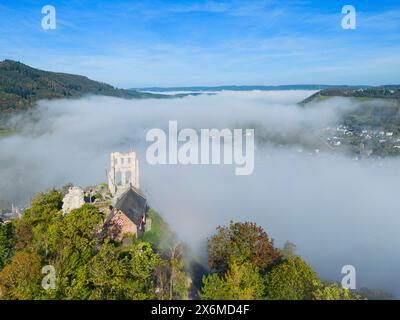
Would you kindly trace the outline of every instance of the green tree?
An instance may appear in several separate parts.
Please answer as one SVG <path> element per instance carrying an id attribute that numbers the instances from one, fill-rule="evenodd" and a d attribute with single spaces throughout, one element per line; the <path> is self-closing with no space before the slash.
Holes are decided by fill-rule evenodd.
<path id="1" fill-rule="evenodd" d="M 2 225 L 0 225 L 0 271 L 6 263 L 8 263 L 11 258 L 13 254 L 14 248 L 14 233 L 13 228 L 14 230 L 12 223 L 6 223 Z"/>
<path id="2" fill-rule="evenodd" d="M 240 223 L 235 223 L 231 222 L 229 227 L 217 227 L 217 234 L 212 237 L 208 240 L 208 254 L 209 266 L 214 270 L 218 272 L 223 272 L 227 269 L 229 261 L 233 261 L 239 264 L 249 262 L 263 273 L 270 267 L 279 260 L 280 256 L 279 250 L 274 247 L 273 240 L 270 240 L 269 237 L 262 227 L 250 222 Z"/>
<path id="3" fill-rule="evenodd" d="M 62 205 L 62 198 L 61 194 L 54 190 L 53 190 L 48 193 L 39 193 L 32 201 L 31 208 L 26 209 L 21 219 L 17 219 L 13 221 L 15 244 L 15 251 L 23 250 L 32 252 L 33 251 L 39 252 L 40 255 L 46 254 L 47 241 L 46 234 L 47 229 L 54 219 L 60 217 L 60 212 Z"/>
<path id="4" fill-rule="evenodd" d="M 149 243 L 142 242 L 132 245 L 129 249 L 123 251 L 108 242 L 102 245 L 97 255 L 92 258 L 87 265 L 81 267 L 72 283 L 70 288 L 67 293 L 68 299 L 115 299 L 124 300 L 133 299 L 137 300 L 152 299 L 155 297 L 155 289 L 153 281 L 153 277 L 155 269 L 160 262 L 159 256 L 154 252 Z"/>
<path id="5" fill-rule="evenodd" d="M 49 263 L 55 266 L 57 271 L 58 287 L 62 295 L 66 294 L 65 290 L 70 287 L 71 283 L 76 276 L 81 267 L 85 266 L 88 261 L 95 255 L 101 239 L 99 235 L 101 230 L 101 223 L 103 220 L 103 215 L 96 207 L 86 204 L 80 208 L 73 210 L 61 219 L 55 220 L 53 224 L 47 229 L 47 236 L 49 240 Z"/>
<path id="6" fill-rule="evenodd" d="M 187 299 L 189 294 L 188 289 L 189 291 L 189 284 L 188 277 L 184 271 L 184 262 L 182 258 L 172 257 L 169 261 L 171 271 L 169 285 L 169 300 L 178 300 Z"/>
<path id="7" fill-rule="evenodd" d="M 36 224 L 42 222 L 47 222 L 52 220 L 59 212 L 62 208 L 63 202 L 63 197 L 61 193 L 56 190 L 53 190 L 47 193 L 40 193 L 33 198 L 31 205 L 31 207 L 24 212 L 24 218 L 30 220 Z"/>
<path id="8" fill-rule="evenodd" d="M 190 284 L 187 276 L 184 270 L 184 258 L 183 258 L 185 247 L 181 244 L 173 244 L 170 248 L 169 254 L 161 262 L 156 269 L 157 285 L 157 298 L 161 300 L 178 300 L 187 299 L 189 294 L 189 288 Z"/>
<path id="9" fill-rule="evenodd" d="M 33 251 L 35 252 L 45 259 L 47 259 L 49 252 L 50 239 L 47 231 L 54 221 L 61 219 L 62 196 L 58 191 L 54 190 L 47 193 L 40 193 L 33 198 L 31 205 L 31 207 L 25 211 L 23 217 L 17 223 L 16 229 L 17 247 L 26 251 Z"/>
<path id="10" fill-rule="evenodd" d="M 129 287 L 126 275 L 126 267 L 123 260 L 119 258 L 119 254 L 117 249 L 111 244 L 107 243 L 102 245 L 97 255 L 93 257 L 91 261 L 87 264 L 82 266 L 78 271 L 76 277 L 73 281 L 67 293 L 68 298 L 73 299 L 125 299 L 129 291 Z"/>
<path id="11" fill-rule="evenodd" d="M 214 273 L 203 277 L 203 286 L 199 295 L 202 300 L 256 300 L 262 298 L 264 291 L 264 283 L 262 277 L 259 273 L 258 269 L 254 267 L 248 262 L 240 264 L 233 261 L 229 265 L 227 271 L 223 274 Z"/>
<path id="12" fill-rule="evenodd" d="M 269 272 L 265 276 L 265 281 L 266 299 L 271 300 L 309 300 L 313 299 L 313 293 L 316 288 L 320 286 L 320 281 L 315 273 L 308 264 L 298 257 L 293 257 L 283 261 L 281 264 L 276 266 Z"/>
<path id="13" fill-rule="evenodd" d="M 349 289 L 345 289 L 341 287 L 336 284 L 321 284 L 314 290 L 313 295 L 313 299 L 316 300 L 361 300 L 360 296 L 356 294 L 351 292 Z"/>
<path id="14" fill-rule="evenodd" d="M 129 250 L 128 255 L 128 269 L 132 284 L 132 288 L 135 288 L 134 293 L 132 299 L 153 299 L 155 296 L 155 290 L 153 278 L 156 266 L 160 263 L 160 259 L 159 255 L 154 252 L 150 243 L 143 242 L 132 246 Z"/>

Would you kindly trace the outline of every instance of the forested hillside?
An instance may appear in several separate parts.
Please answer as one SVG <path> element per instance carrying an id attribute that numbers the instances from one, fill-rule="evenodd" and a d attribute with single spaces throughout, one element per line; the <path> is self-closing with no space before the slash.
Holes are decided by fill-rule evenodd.
<path id="1" fill-rule="evenodd" d="M 110 239 L 102 231 L 106 217 L 96 205 L 85 204 L 63 216 L 62 211 L 63 196 L 62 191 L 53 190 L 47 193 L 38 194 L 20 218 L 4 223 L 0 222 L 0 300 L 48 299 L 119 300 L 144 299 L 173 300 L 177 299 L 234 300 L 238 299 L 299 300 L 320 299 L 325 300 L 360 299 L 360 295 L 334 284 L 323 283 L 306 262 L 296 255 L 294 244 L 288 243 L 282 249 L 278 249 L 263 228 L 253 223 L 231 223 L 226 227 L 219 227 L 214 235 L 208 239 L 208 266 L 199 267 L 199 263 L 182 243 L 173 238 L 173 233 L 155 212 L 152 213 L 153 230 L 128 244 Z"/>
<path id="2" fill-rule="evenodd" d="M 42 99 L 77 97 L 89 94 L 110 96 L 128 98 L 154 98 L 163 97 L 162 95 L 158 95 L 130 90 L 117 89 L 110 85 L 92 80 L 84 76 L 39 70 L 18 62 L 10 60 L 5 60 L 0 62 L 0 115 L 26 109 L 33 105 L 35 101 Z"/>

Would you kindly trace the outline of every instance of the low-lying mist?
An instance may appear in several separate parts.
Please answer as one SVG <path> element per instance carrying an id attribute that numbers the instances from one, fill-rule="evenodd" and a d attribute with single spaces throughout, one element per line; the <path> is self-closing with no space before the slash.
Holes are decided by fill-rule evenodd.
<path id="1" fill-rule="evenodd" d="M 34 120 L 25 120 L 23 131 L 17 135 L 0 139 L 0 207 L 27 203 L 35 193 L 53 187 L 60 187 L 69 182 L 82 186 L 106 181 L 105 170 L 109 164 L 109 152 L 124 151 L 135 148 L 139 157 L 141 174 L 141 188 L 148 194 L 150 205 L 159 211 L 181 238 L 200 253 L 208 236 L 221 224 L 227 225 L 230 221 L 253 221 L 263 226 L 279 247 L 288 239 L 297 245 L 299 254 L 326 280 L 341 280 L 341 268 L 345 265 L 355 265 L 357 272 L 357 287 L 380 288 L 400 295 L 400 279 L 396 276 L 400 266 L 400 254 L 395 250 L 400 241 L 399 225 L 398 184 L 400 180 L 400 161 L 395 159 L 378 162 L 374 160 L 355 161 L 348 156 L 324 152 L 316 153 L 298 152 L 299 145 L 256 144 L 254 173 L 249 176 L 235 176 L 232 166 L 216 165 L 150 165 L 146 163 L 145 154 L 148 144 L 145 139 L 148 130 L 154 128 L 168 128 L 168 120 L 177 120 L 179 128 L 238 128 L 252 124 L 266 132 L 287 137 L 293 136 L 310 143 L 315 137 L 313 133 L 322 127 L 335 125 L 342 112 L 357 107 L 347 100 L 332 99 L 312 108 L 302 108 L 295 104 L 313 93 L 309 91 L 278 91 L 274 92 L 224 92 L 214 95 L 191 96 L 180 99 L 152 100 L 127 100 L 104 97 L 90 97 L 78 100 L 41 101 Z"/>

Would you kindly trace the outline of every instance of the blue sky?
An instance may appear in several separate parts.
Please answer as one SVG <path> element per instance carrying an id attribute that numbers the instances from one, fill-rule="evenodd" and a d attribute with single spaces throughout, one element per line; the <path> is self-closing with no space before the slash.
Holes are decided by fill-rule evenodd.
<path id="1" fill-rule="evenodd" d="M 400 83 L 400 2 L 396 0 L 318 0 L 312 1 L 300 0 L 182 1 L 138 1 L 134 0 L 94 1 L 37 1 L 0 1 L 0 59 L 14 59 L 42 69 L 80 74 L 121 87 L 213 85 L 270 85 L 312 83 L 335 84 L 377 84 Z M 57 12 L 57 30 L 45 30 L 41 29 L 42 7 L 48 4 L 53 5 Z M 342 7 L 349 4 L 357 9 L 357 30 L 345 30 L 341 28 Z"/>

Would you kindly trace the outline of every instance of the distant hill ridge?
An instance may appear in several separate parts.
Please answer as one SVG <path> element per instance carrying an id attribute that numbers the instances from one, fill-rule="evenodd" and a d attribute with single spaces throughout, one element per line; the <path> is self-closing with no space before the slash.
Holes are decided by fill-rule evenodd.
<path id="1" fill-rule="evenodd" d="M 108 84 L 92 80 L 84 76 L 57 72 L 43 71 L 13 60 L 0 61 L 0 116 L 14 113 L 21 110 L 25 110 L 34 105 L 37 100 L 44 99 L 67 98 L 81 97 L 85 95 L 100 95 L 127 98 L 160 98 L 183 97 L 191 94 L 166 95 L 149 93 L 151 92 L 194 91 L 200 92 L 229 90 L 234 91 L 269 90 L 320 90 L 301 103 L 305 104 L 316 99 L 320 100 L 328 97 L 336 96 L 353 97 L 394 98 L 400 101 L 400 85 L 390 85 L 377 87 L 367 86 L 325 85 L 314 84 L 266 86 L 260 85 L 249 86 L 245 85 L 211 86 L 173 87 L 168 88 L 152 87 L 125 90 L 116 88 Z"/>
<path id="2" fill-rule="evenodd" d="M 17 111 L 26 109 L 33 105 L 35 101 L 42 99 L 67 98 L 72 97 L 80 97 L 89 94 L 128 98 L 157 98 L 165 96 L 129 90 L 117 89 L 110 85 L 92 80 L 84 76 L 64 73 L 45 71 L 33 68 L 17 61 L 9 60 L 0 61 L 0 113 L 12 113 Z"/>
<path id="3" fill-rule="evenodd" d="M 304 100 L 299 104 L 305 105 L 311 102 L 316 102 L 327 99 L 333 97 L 361 98 L 362 99 L 390 99 L 400 101 L 400 85 L 387 85 L 383 86 L 373 87 L 333 88 L 326 88 L 312 95 Z"/>
<path id="4" fill-rule="evenodd" d="M 379 86 L 357 85 L 332 85 L 310 84 L 302 84 L 298 85 L 279 85 L 275 86 L 261 85 L 250 85 L 238 86 L 234 85 L 230 86 L 203 86 L 181 87 L 152 87 L 140 88 L 134 89 L 143 92 L 154 92 L 158 93 L 177 92 L 217 92 L 226 90 L 227 91 L 251 91 L 256 90 L 263 91 L 306 90 L 316 90 L 319 91 L 304 100 L 299 104 L 304 105 L 310 102 L 324 100 L 330 97 L 348 97 L 378 99 L 393 99 L 400 100 L 400 85 L 387 85 Z"/>
<path id="5" fill-rule="evenodd" d="M 150 92 L 162 92 L 185 91 L 199 91 L 197 92 L 206 91 L 247 91 L 258 90 L 262 91 L 281 90 L 319 90 L 327 88 L 350 88 L 350 86 L 344 85 L 331 85 L 309 84 L 301 84 L 299 85 L 278 85 L 274 86 L 270 85 L 234 85 L 212 86 L 201 86 L 179 87 L 154 87 L 136 88 L 132 90 L 136 90 Z"/>

